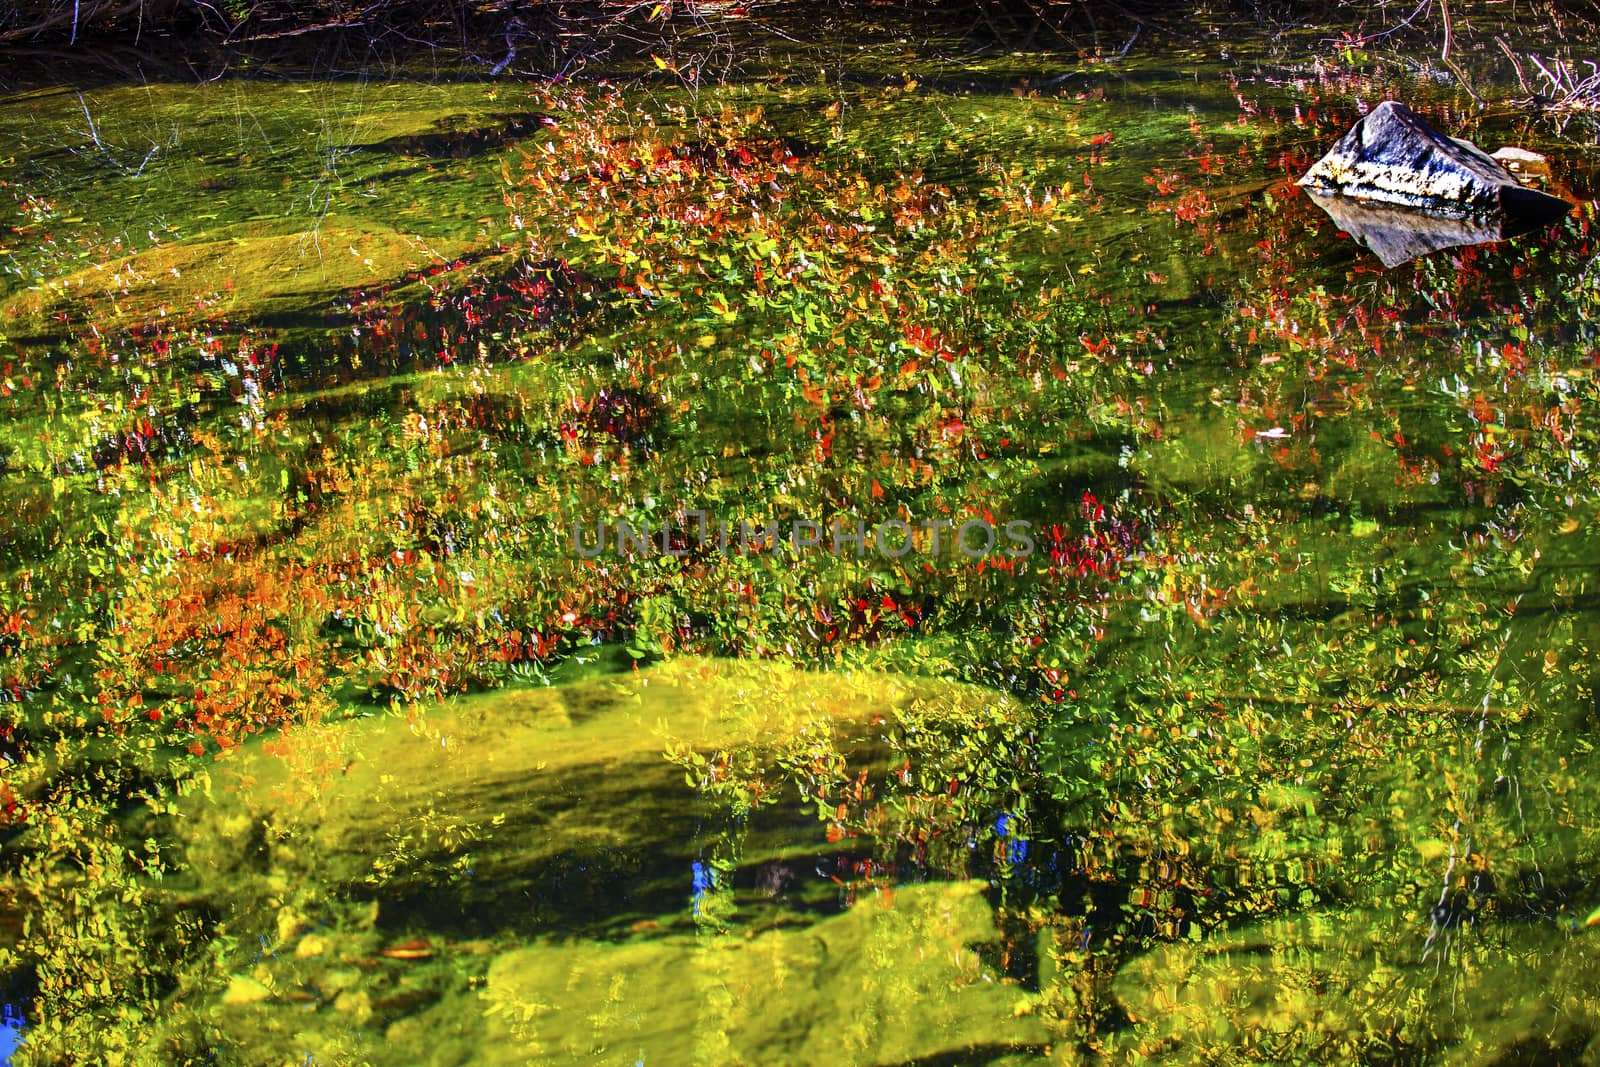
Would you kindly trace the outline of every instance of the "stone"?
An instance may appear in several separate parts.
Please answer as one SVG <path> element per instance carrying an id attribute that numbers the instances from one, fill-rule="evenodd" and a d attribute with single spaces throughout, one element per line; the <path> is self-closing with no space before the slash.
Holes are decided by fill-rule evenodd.
<path id="1" fill-rule="evenodd" d="M 1565 216 L 1572 206 L 1565 200 L 1523 186 L 1503 164 L 1468 141 L 1448 137 L 1435 130 L 1403 104 L 1389 100 L 1377 106 L 1300 178 L 1298 183 L 1348 233 L 1371 248 L 1388 267 L 1441 248 L 1506 239 L 1543 227 Z M 1522 155 L 1507 155 L 1522 167 Z"/>
<path id="2" fill-rule="evenodd" d="M 791 746 L 808 738 L 836 738 L 862 766 L 889 767 L 881 720 L 921 723 L 979 714 L 1020 720 L 1028 711 L 1002 694 L 938 679 L 866 671 L 810 672 L 782 662 L 680 658 L 634 672 L 597 674 L 558 686 L 510 687 L 428 706 L 425 718 L 362 717 L 290 730 L 279 753 L 248 745 L 214 767 L 213 800 L 196 797 L 181 824 L 189 865 L 229 914 L 261 914 L 270 932 L 285 900 L 292 904 L 294 941 L 265 960 L 255 980 L 275 992 L 269 1002 L 217 1008 L 236 1047 L 304 1050 L 319 1061 L 504 1067 L 606 1046 L 601 1063 L 680 1063 L 785 1064 L 1033 1061 L 1054 1034 L 1038 995 L 995 968 L 1003 940 L 983 883 L 917 884 L 864 896 L 842 915 L 823 829 L 780 805 L 751 813 L 736 868 L 704 905 L 703 930 L 692 911 L 692 864 L 704 860 L 704 810 L 663 750 L 677 745 L 702 753 Z M 262 870 L 216 827 L 238 818 L 300 848 L 282 870 Z M 441 826 L 472 829 L 468 872 L 437 842 L 396 859 L 396 841 Z M 375 869 L 383 871 L 382 901 L 359 901 Z M 318 1010 L 292 1001 L 301 990 L 317 994 Z M 298 948 L 315 937 L 323 951 L 296 959 Z M 711 913 L 739 920 L 719 930 Z"/>
<path id="3" fill-rule="evenodd" d="M 296 946 L 294 955 L 298 959 L 304 959 L 319 956 L 326 952 L 328 945 L 326 939 L 316 934 L 307 934 Z"/>
<path id="4" fill-rule="evenodd" d="M 535 944 L 502 954 L 489 967 L 484 995 L 493 1029 L 484 1042 L 483 1067 L 530 1062 L 760 1063 L 772 1067 L 833 1063 L 868 1065 L 993 1062 L 1005 1055 L 1026 1055 L 1032 1063 L 1053 1035 L 1039 1013 L 1041 997 L 998 977 L 987 967 L 977 946 L 998 944 L 1000 936 L 982 882 L 922 883 L 858 902 L 846 912 L 799 927 L 781 927 L 743 934 L 684 933 L 614 942 L 570 941 Z"/>
<path id="5" fill-rule="evenodd" d="M 1340 195 L 1425 210 L 1478 215 L 1537 216 L 1549 223 L 1571 210 L 1566 201 L 1523 187 L 1502 164 L 1468 141 L 1450 138 L 1435 130 L 1403 104 L 1389 100 L 1377 106 L 1299 180 L 1299 185 L 1318 193 Z"/>
<path id="6" fill-rule="evenodd" d="M 1458 1066 L 1545 1062 L 1600 1066 L 1600 1003 L 1589 992 L 1600 986 L 1600 939 L 1579 936 L 1559 923 L 1487 919 L 1493 930 L 1431 928 L 1425 916 L 1387 909 L 1329 908 L 1275 916 L 1252 925 L 1217 931 L 1202 940 L 1158 944 L 1121 965 L 1111 991 L 1130 1022 L 1115 1038 L 1122 1056 L 1111 1058 L 1163 1067 L 1201 1063 L 1259 1062 L 1262 1050 L 1271 1050 L 1272 1062 L 1358 1063 L 1376 1059 L 1401 1047 L 1430 1050 L 1428 1062 Z"/>
<path id="7" fill-rule="evenodd" d="M 333 1004 L 334 1011 L 351 1017 L 356 1025 L 362 1025 L 371 1019 L 373 1010 L 369 994 L 363 990 L 348 990 L 337 995 Z"/>
<path id="8" fill-rule="evenodd" d="M 1493 152 L 1492 157 L 1516 176 L 1525 179 L 1530 178 L 1549 179 L 1553 173 L 1548 158 L 1542 154 L 1514 146 L 1505 146 Z"/>
<path id="9" fill-rule="evenodd" d="M 995 707 L 993 692 L 871 672 L 825 676 L 782 666 L 680 658 L 647 671 L 588 679 L 564 687 L 510 688 L 430 707 L 425 731 L 380 717 L 307 730 L 284 743 L 311 754 L 338 740 L 342 762 L 360 756 L 346 772 L 319 780 L 267 752 L 242 754 L 217 776 L 239 786 L 230 803 L 249 806 L 249 826 L 270 819 L 278 837 L 307 842 L 302 856 L 282 877 L 296 885 L 357 883 L 368 877 L 391 837 L 429 824 L 473 827 L 472 876 L 449 874 L 428 855 L 410 855 L 386 875 L 381 920 L 374 900 L 367 915 L 346 914 L 337 929 L 339 956 L 382 955 L 410 937 L 425 936 L 437 944 L 487 933 L 511 937 L 554 921 L 581 926 L 590 934 L 669 911 L 684 900 L 700 814 L 689 802 L 683 770 L 661 757 L 669 743 L 709 752 L 756 744 L 780 745 L 813 729 L 870 738 L 872 717 L 911 712 L 920 700 L 932 707 Z M 209 802 L 184 823 L 190 865 L 238 894 L 258 876 L 242 868 L 238 847 L 211 830 L 230 810 Z M 793 830 L 786 820 L 753 818 L 744 853 L 752 871 L 791 841 Z M 794 878 L 781 892 L 792 900 L 804 879 Z M 559 881 L 565 894 L 546 894 L 540 887 Z M 318 929 L 329 919 L 325 903 L 317 912 Z M 372 930 L 370 948 L 354 935 Z"/>
<path id="10" fill-rule="evenodd" d="M 333 998 L 344 992 L 357 986 L 361 980 L 361 972 L 354 968 L 340 968 L 327 971 L 316 977 L 314 983 L 319 991 L 326 997 Z"/>
<path id="11" fill-rule="evenodd" d="M 304 917 L 291 907 L 285 906 L 278 911 L 276 918 L 276 925 L 279 944 L 284 944 L 290 942 L 306 924 Z"/>

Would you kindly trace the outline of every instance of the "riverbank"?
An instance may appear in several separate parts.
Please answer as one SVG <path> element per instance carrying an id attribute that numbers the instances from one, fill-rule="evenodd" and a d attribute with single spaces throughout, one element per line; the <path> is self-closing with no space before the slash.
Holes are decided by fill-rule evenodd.
<path id="1" fill-rule="evenodd" d="M 788 64 L 828 66 L 847 62 L 852 47 L 901 44 L 918 63 L 956 50 L 973 54 L 1046 53 L 1108 59 L 1191 46 L 1229 37 L 1315 40 L 1436 58 L 1442 69 L 1484 76 L 1484 65 L 1505 62 L 1537 91 L 1540 69 L 1515 58 L 1540 41 L 1583 50 L 1600 35 L 1600 11 L 1593 0 L 1549 0 L 1513 11 L 1498 2 L 1427 3 L 1402 11 L 1384 2 L 1206 2 L 1183 8 L 1139 0 L 1068 3 L 1059 0 L 808 4 L 769 0 L 746 4 L 689 0 L 662 3 L 460 4 L 431 0 L 385 0 L 359 5 L 250 0 L 214 5 L 171 0 L 26 0 L 0 14 L 0 52 L 9 60 L 0 85 L 22 88 L 46 83 L 68 62 L 80 87 L 102 81 L 209 80 L 228 76 L 313 77 L 535 78 L 610 77 L 629 71 L 648 72 L 658 58 L 683 79 L 706 84 L 730 77 L 799 72 Z M 1040 71 L 1035 86 L 1063 72 Z M 1556 93 L 1566 72 L 1552 71 Z"/>

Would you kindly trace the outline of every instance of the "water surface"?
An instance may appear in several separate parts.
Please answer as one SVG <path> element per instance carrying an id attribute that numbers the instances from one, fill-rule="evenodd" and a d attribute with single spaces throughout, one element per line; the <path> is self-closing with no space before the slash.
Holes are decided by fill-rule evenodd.
<path id="1" fill-rule="evenodd" d="M 1503 105 L 1474 115 L 1462 93 L 1387 56 L 1232 33 L 1203 47 L 1094 56 L 864 57 L 697 88 L 665 68 L 611 86 L 260 81 L 38 90 L 0 103 L 6 240 L 0 248 L 0 644 L 9 860 L 4 937 L 39 1063 L 92 1046 L 108 1062 L 682 1062 L 855 1063 L 1576 1061 L 1596 1035 L 1595 734 L 1597 285 L 1581 136 Z M 1383 269 L 1292 186 L 1312 157 L 1387 95 L 1454 135 L 1548 151 L 1575 213 L 1549 231 Z M 666 540 L 590 556 L 572 534 L 625 520 Z M 960 552 L 950 530 L 1026 528 L 1033 551 Z M 922 530 L 885 546 L 837 542 L 857 525 Z M 735 534 L 701 539 L 694 510 Z"/>

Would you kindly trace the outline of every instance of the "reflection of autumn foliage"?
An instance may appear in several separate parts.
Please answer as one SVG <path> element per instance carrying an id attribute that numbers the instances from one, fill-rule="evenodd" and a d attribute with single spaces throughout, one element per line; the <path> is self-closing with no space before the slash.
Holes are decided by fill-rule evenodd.
<path id="1" fill-rule="evenodd" d="M 308 619 L 319 618 L 331 603 L 310 567 L 247 559 L 237 562 L 213 562 L 182 571 L 164 598 L 124 618 L 121 661 L 98 674 L 103 687 L 98 699 L 105 719 L 112 722 L 140 716 L 193 736 L 196 750 L 208 739 L 227 749 L 248 736 L 284 725 L 315 720 L 333 705 L 327 690 L 330 674 L 340 662 L 325 642 L 306 632 Z M 146 692 L 169 694 L 171 701 L 146 703 Z"/>
<path id="2" fill-rule="evenodd" d="M 532 331 L 570 330 L 582 325 L 602 304 L 612 286 L 581 274 L 562 258 L 534 260 L 505 255 L 486 263 L 483 257 L 465 258 L 409 273 L 385 285 L 365 287 L 346 293 L 335 303 L 349 323 L 349 331 L 338 339 L 339 349 L 351 368 L 375 365 L 382 368 L 436 367 L 483 360 L 492 346 L 498 351 L 512 338 L 519 344 Z"/>
<path id="3" fill-rule="evenodd" d="M 686 557 L 667 568 L 551 559 L 553 515 L 617 513 L 678 483 L 654 468 L 663 454 L 699 464 L 699 447 L 750 463 L 749 498 L 825 502 L 816 518 L 873 507 L 875 515 L 1002 515 L 978 463 L 1026 478 L 1070 420 L 1105 418 L 1154 443 L 1171 431 L 1147 389 L 1168 346 L 1160 324 L 1124 317 L 1114 283 L 1084 263 L 1080 290 L 1043 284 L 1007 252 L 1097 208 L 1075 188 L 1031 182 L 1016 168 L 986 165 L 980 197 L 905 173 L 870 181 L 760 131 L 759 117 L 730 113 L 700 122 L 689 141 L 600 93 L 547 102 L 558 124 L 505 169 L 507 202 L 528 246 L 501 258 L 447 263 L 348 296 L 344 355 L 382 366 L 464 367 L 462 379 L 397 396 L 345 443 L 297 439 L 299 409 L 283 405 L 290 352 L 271 338 L 176 324 L 106 337 L 60 384 L 65 392 L 135 358 L 153 373 L 128 383 L 80 442 L 52 442 L 61 479 L 99 468 L 101 493 L 150 483 L 159 499 L 118 543 L 125 570 L 161 561 L 118 596 L 115 634 L 125 658 L 102 671 L 108 715 L 222 743 L 327 712 L 342 695 L 442 696 L 551 664 L 585 643 L 648 636 L 641 649 L 832 654 L 906 632 L 934 632 L 962 617 L 948 600 L 989 602 L 1040 578 L 1058 606 L 1121 602 L 1125 580 L 1168 567 L 1156 514 L 1079 487 L 1038 525 L 1034 558 L 906 562 L 885 579 L 841 559 L 779 575 L 776 551 L 731 561 L 675 538 Z M 1223 185 L 1240 167 L 1194 124 L 1187 156 L 1144 175 L 1152 212 L 1170 215 L 1181 240 L 1225 258 L 1240 274 L 1222 315 L 1223 358 L 1237 366 L 1238 447 L 1257 449 L 1284 477 L 1323 478 L 1319 431 L 1369 407 L 1398 378 L 1433 389 L 1439 344 L 1477 362 L 1459 400 L 1466 433 L 1412 425 L 1403 411 L 1382 412 L 1374 446 L 1393 456 L 1395 484 L 1414 493 L 1453 479 L 1468 499 L 1492 501 L 1532 454 L 1574 447 L 1584 434 L 1580 396 L 1541 394 L 1535 383 L 1557 370 L 1523 315 L 1543 274 L 1496 250 L 1470 250 L 1388 276 L 1360 262 L 1323 267 L 1331 237 L 1289 184 L 1300 158 L 1284 151 L 1270 169 L 1287 175 L 1242 199 Z M 636 345 L 541 372 L 529 353 L 559 350 L 600 306 L 627 306 L 647 329 Z M 1056 621 L 1037 624 L 995 670 L 1053 701 L 1072 699 L 1059 669 L 1036 655 Z M 1161 578 L 1156 597 L 1206 621 L 1242 598 L 1238 588 L 1174 573 Z M 757 394 L 769 436 L 747 454 L 738 402 L 689 431 L 683 421 L 719 393 Z M 1086 137 L 1090 166 L 1123 151 L 1122 137 Z M 1161 288 L 1175 268 L 1147 259 L 1132 274 Z M 1587 213 L 1563 257 L 1588 256 Z M 1105 626 L 1087 619 L 1070 632 L 1092 648 Z M 217 427 L 216 413 L 246 420 L 236 440 Z M 557 463 L 555 479 L 521 473 Z M 1095 503 L 1073 520 L 1078 491 Z M 337 400 L 317 419 L 346 419 Z"/>
<path id="4" fill-rule="evenodd" d="M 1331 252 L 1355 252 L 1331 234 L 1332 225 L 1313 214 L 1286 178 L 1273 185 L 1224 241 L 1225 253 L 1255 272 L 1233 303 L 1232 341 L 1240 363 L 1254 370 L 1253 405 L 1245 407 L 1244 433 L 1278 424 L 1309 440 L 1326 418 L 1341 419 L 1391 393 L 1394 381 L 1409 382 L 1411 389 L 1445 390 L 1457 399 L 1457 430 L 1445 436 L 1396 409 L 1388 413 L 1389 430 L 1373 435 L 1395 455 L 1395 485 L 1415 489 L 1447 480 L 1458 485 L 1463 499 L 1494 503 L 1507 477 L 1523 482 L 1537 468 L 1541 481 L 1568 465 L 1565 456 L 1579 436 L 1583 400 L 1575 386 L 1588 376 L 1572 363 L 1575 322 L 1546 315 L 1536 329 L 1528 313 L 1563 285 L 1575 285 L 1592 256 L 1593 205 L 1586 205 L 1555 229 L 1514 242 L 1452 249 L 1385 272 L 1358 252 L 1339 280 L 1317 265 Z M 1280 450 L 1291 467 L 1310 457 Z"/>
<path id="5" fill-rule="evenodd" d="M 573 418 L 560 424 L 559 432 L 568 445 L 582 449 L 585 455 L 596 438 L 603 438 L 625 450 L 648 451 L 650 435 L 659 415 L 659 403 L 648 393 L 636 387 L 601 388 L 594 396 L 574 400 L 571 406 Z"/>

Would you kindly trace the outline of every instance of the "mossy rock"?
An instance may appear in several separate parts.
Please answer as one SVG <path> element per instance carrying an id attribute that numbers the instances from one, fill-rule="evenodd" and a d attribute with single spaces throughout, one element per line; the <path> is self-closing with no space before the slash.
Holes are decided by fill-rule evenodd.
<path id="1" fill-rule="evenodd" d="M 72 304 L 91 309 L 101 325 L 120 316 L 133 323 L 172 310 L 197 308 L 214 317 L 250 317 L 315 308 L 342 291 L 385 283 L 408 272 L 469 251 L 471 242 L 421 238 L 384 225 L 354 218 L 330 216 L 309 227 L 291 219 L 242 223 L 202 239 L 161 245 L 79 269 L 0 303 L 0 314 L 44 317 Z"/>
<path id="2" fill-rule="evenodd" d="M 811 870 L 820 855 L 849 846 L 829 843 L 813 813 L 792 803 L 759 808 L 741 821 L 741 850 L 719 869 L 709 898 L 697 899 L 692 872 L 727 822 L 690 789 L 665 749 L 715 754 L 872 737 L 880 718 L 1019 712 L 1004 696 L 970 686 L 870 672 L 811 673 L 781 663 L 680 658 L 635 672 L 596 676 L 557 687 L 508 690 L 447 701 L 406 717 L 393 713 L 303 728 L 220 760 L 177 824 L 187 846 L 186 872 L 168 882 L 191 903 L 212 912 L 241 947 L 214 976 L 196 976 L 172 1008 L 179 1046 L 225 1034 L 232 1062 L 272 1064 L 314 1053 L 319 1062 L 494 1063 L 557 1062 L 598 1053 L 632 1065 L 648 1047 L 648 1062 L 889 1063 L 974 1051 L 960 1062 L 986 1062 L 1045 1042 L 1032 997 L 987 966 L 973 948 L 999 939 L 979 884 L 909 886 L 866 893 L 841 915 L 837 885 Z M 780 901 L 759 888 L 760 866 L 783 862 L 795 881 Z M 871 740 L 850 747 L 852 763 L 878 759 Z"/>
<path id="3" fill-rule="evenodd" d="M 678 935 L 620 944 L 592 942 L 535 946 L 502 955 L 489 969 L 486 994 L 493 1023 L 485 1064 L 548 1062 L 616 1063 L 900 1064 L 927 1061 L 985 1063 L 997 1055 L 1046 1044 L 1050 1036 L 1034 1014 L 1037 996 L 996 980 L 971 946 L 999 938 L 981 882 L 923 884 L 861 901 L 845 914 L 799 929 L 773 929 L 753 937 Z"/>
<path id="4" fill-rule="evenodd" d="M 917 705 L 1004 699 L 978 689 L 882 674 L 817 674 L 775 664 L 683 659 L 631 674 L 602 676 L 559 687 L 511 689 L 449 701 L 420 710 L 409 718 L 385 715 L 298 730 L 221 761 L 212 771 L 211 798 L 181 822 L 193 876 L 206 885 L 231 886 L 251 868 L 287 879 L 309 876 L 325 883 L 379 885 L 388 905 L 416 890 L 440 912 L 438 880 L 449 875 L 464 899 L 485 905 L 491 896 L 538 892 L 543 880 L 587 867 L 619 877 L 671 865 L 676 878 L 693 858 L 696 827 L 705 815 L 678 766 L 663 757 L 668 746 L 710 754 L 744 747 L 773 750 L 811 730 L 835 737 L 861 735 L 872 718 Z M 469 855 L 472 878 L 450 872 Z"/>

